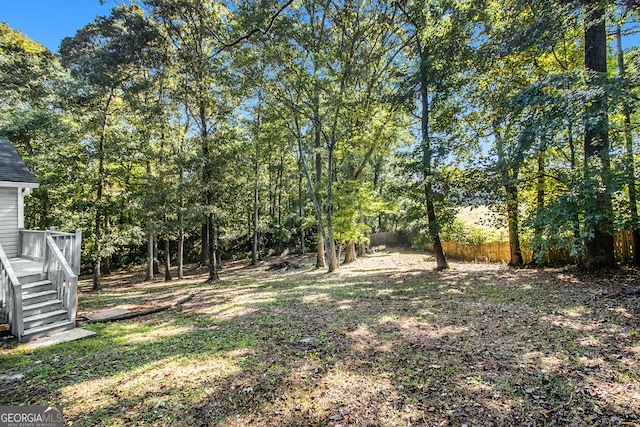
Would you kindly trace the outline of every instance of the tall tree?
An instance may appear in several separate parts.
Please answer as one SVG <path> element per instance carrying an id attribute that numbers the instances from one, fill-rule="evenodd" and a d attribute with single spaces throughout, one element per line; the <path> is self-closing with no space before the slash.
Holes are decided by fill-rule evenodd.
<path id="1" fill-rule="evenodd" d="M 633 255 L 633 262 L 636 266 L 640 265 L 640 250 L 635 248 L 640 248 L 640 223 L 638 213 L 637 198 L 634 151 L 633 140 L 629 91 L 625 84 L 624 97 L 622 101 L 622 111 L 624 118 L 624 131 L 626 155 L 625 157 L 626 181 L 628 192 L 631 230 L 632 236 L 632 243 L 634 248 Z M 621 24 L 617 23 L 615 33 L 617 49 L 618 76 L 624 81 L 626 77 L 626 67 L 623 48 L 622 47 L 622 37 Z"/>
<path id="2" fill-rule="evenodd" d="M 79 30 L 73 38 L 67 38 L 62 41 L 60 52 L 64 63 L 70 68 L 77 84 L 77 93 L 76 100 L 86 116 L 90 133 L 88 137 L 95 154 L 95 200 L 93 206 L 95 210 L 95 217 L 93 235 L 93 290 L 100 289 L 101 261 L 113 252 L 114 248 L 111 244 L 107 245 L 105 240 L 108 236 L 109 213 L 105 196 L 108 184 L 108 174 L 107 163 L 111 160 L 106 156 L 110 151 L 107 146 L 116 142 L 109 130 L 114 124 L 114 115 L 122 113 L 118 109 L 123 92 L 127 90 L 131 75 L 140 63 L 144 62 L 142 58 L 145 48 L 154 38 L 153 29 L 147 25 L 142 11 L 137 5 L 127 6 L 123 5 L 113 9 L 109 17 L 101 17 Z"/>
<path id="3" fill-rule="evenodd" d="M 584 3 L 584 61 L 587 74 L 587 85 L 592 95 L 585 107 L 586 118 L 585 122 L 584 149 L 585 162 L 584 181 L 586 198 L 585 209 L 585 252 L 582 265 L 589 270 L 615 267 L 614 244 L 612 225 L 613 214 L 611 197 L 612 183 L 610 159 L 608 105 L 606 95 L 607 65 L 607 37 L 605 17 L 606 13 L 604 3 L 595 1 Z"/>

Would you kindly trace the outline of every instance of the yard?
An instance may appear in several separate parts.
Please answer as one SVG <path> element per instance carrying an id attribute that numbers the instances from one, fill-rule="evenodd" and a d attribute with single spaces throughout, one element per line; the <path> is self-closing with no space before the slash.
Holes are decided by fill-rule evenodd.
<path id="1" fill-rule="evenodd" d="M 186 280 L 142 282 L 143 270 L 124 272 L 105 278 L 102 291 L 91 293 L 89 279 L 81 282 L 80 313 L 116 305 L 140 310 L 193 295 L 192 299 L 172 309 L 128 320 L 84 325 L 97 334 L 81 340 L 33 351 L 6 339 L 0 346 L 0 374 L 0 405 L 63 404 L 66 419 L 73 425 L 282 426 L 290 425 L 369 426 L 446 426 L 640 425 L 640 281 L 637 271 L 625 269 L 596 278 L 561 269 L 510 269 L 502 265 L 452 262 L 450 271 L 434 272 L 435 261 L 428 255 L 391 248 L 362 258 L 332 275 L 312 268 L 314 258 L 288 257 L 302 269 L 265 271 L 275 258 L 253 268 L 244 261 L 228 262 L 221 271 L 222 283 L 205 285 L 206 271 L 192 270 Z"/>

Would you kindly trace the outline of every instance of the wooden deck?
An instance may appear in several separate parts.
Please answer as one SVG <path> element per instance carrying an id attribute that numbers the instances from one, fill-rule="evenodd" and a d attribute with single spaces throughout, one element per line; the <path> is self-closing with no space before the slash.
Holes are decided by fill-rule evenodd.
<path id="1" fill-rule="evenodd" d="M 43 272 L 43 266 L 42 262 L 34 261 L 29 259 L 23 258 L 10 258 L 11 267 L 12 266 L 17 277 L 22 277 L 30 275 L 39 274 Z"/>

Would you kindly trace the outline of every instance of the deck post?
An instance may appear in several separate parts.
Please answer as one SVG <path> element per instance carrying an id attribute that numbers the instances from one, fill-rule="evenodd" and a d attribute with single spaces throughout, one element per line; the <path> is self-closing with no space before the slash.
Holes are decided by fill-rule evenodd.
<path id="1" fill-rule="evenodd" d="M 50 250 L 47 244 L 47 237 L 51 237 L 51 231 L 48 230 L 43 233 L 43 247 L 44 251 L 43 256 L 44 254 L 43 265 L 43 273 L 48 273 L 50 254 Z"/>
<path id="2" fill-rule="evenodd" d="M 75 233 L 75 246 L 73 249 L 74 255 L 73 253 L 74 262 L 73 269 L 75 274 L 78 276 L 80 275 L 81 261 L 81 255 L 82 235 L 82 231 L 78 228 Z"/>
<path id="3" fill-rule="evenodd" d="M 24 232 L 23 234 L 24 228 L 20 227 L 22 228 L 19 228 L 18 240 L 18 244 L 17 255 L 20 256 L 22 255 L 23 247 Z"/>
<path id="4" fill-rule="evenodd" d="M 12 322 L 12 333 L 20 339 L 24 333 L 23 309 L 22 296 L 22 286 L 19 282 L 12 287 L 13 297 L 12 299 L 13 303 L 13 315 L 11 320 Z"/>

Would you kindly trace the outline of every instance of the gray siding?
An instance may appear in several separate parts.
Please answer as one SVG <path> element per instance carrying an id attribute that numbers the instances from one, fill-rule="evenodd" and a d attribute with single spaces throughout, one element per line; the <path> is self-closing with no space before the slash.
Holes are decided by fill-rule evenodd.
<path id="1" fill-rule="evenodd" d="M 18 201 L 17 197 L 18 193 L 18 188 L 6 188 L 0 187 L 0 243 L 9 258 L 17 256 L 18 244 Z"/>

